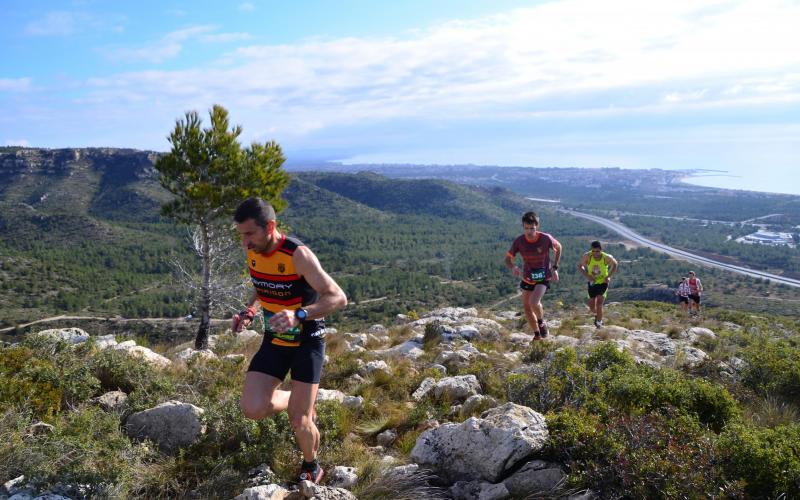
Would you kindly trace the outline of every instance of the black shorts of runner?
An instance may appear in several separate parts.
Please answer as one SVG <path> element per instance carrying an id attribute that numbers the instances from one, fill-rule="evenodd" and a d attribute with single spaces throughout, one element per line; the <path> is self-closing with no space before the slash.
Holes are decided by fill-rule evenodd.
<path id="1" fill-rule="evenodd" d="M 688 304 L 689 302 L 689 297 L 687 296 L 679 296 L 679 301 L 680 303 L 684 303 Z"/>
<path id="2" fill-rule="evenodd" d="M 596 284 L 588 283 L 588 295 L 590 299 L 601 295 L 605 296 L 608 289 L 608 283 L 604 283 Z"/>
<path id="3" fill-rule="evenodd" d="M 550 285 L 550 281 L 546 281 L 534 284 L 531 284 L 524 281 L 520 281 L 519 288 L 523 290 L 530 291 L 534 291 L 535 287 L 538 285 L 544 285 L 549 291 Z"/>
<path id="4" fill-rule="evenodd" d="M 274 345 L 269 337 L 265 337 L 260 348 L 251 361 L 248 371 L 261 372 L 283 380 L 290 371 L 292 380 L 312 384 L 318 384 L 320 380 L 325 353 L 325 341 L 321 339 L 311 339 L 301 342 L 300 346 L 294 347 Z"/>
<path id="5" fill-rule="evenodd" d="M 700 304 L 700 295 L 698 294 L 690 294 L 689 297 L 695 304 Z"/>

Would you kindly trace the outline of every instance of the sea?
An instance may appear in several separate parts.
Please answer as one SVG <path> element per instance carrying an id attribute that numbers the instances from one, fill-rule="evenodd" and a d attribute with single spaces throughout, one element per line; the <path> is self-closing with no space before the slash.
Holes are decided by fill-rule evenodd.
<path id="1" fill-rule="evenodd" d="M 795 167 L 774 167 L 766 165 L 757 169 L 751 168 L 743 168 L 739 170 L 695 170 L 695 174 L 684 178 L 684 182 L 701 186 L 727 189 L 757 191 L 761 192 L 800 195 L 800 159 Z"/>

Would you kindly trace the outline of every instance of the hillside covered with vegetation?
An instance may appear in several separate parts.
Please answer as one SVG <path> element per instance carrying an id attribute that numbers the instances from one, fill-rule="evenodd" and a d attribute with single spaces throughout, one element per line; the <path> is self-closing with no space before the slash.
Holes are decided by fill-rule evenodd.
<path id="1" fill-rule="evenodd" d="M 297 172 L 284 195 L 289 207 L 278 217 L 290 230 L 308 244 L 345 290 L 352 305 L 333 321 L 364 325 L 398 313 L 421 312 L 440 305 L 504 305 L 516 303 L 517 284 L 501 263 L 504 254 L 520 231 L 519 214 L 532 209 L 542 214 L 542 230 L 555 235 L 564 246 L 560 285 L 554 286 L 545 298 L 550 308 L 579 303 L 585 298 L 585 287 L 574 267 L 591 240 L 601 239 L 622 265 L 609 294 L 610 301 L 641 299 L 673 301 L 672 289 L 688 266 L 646 249 L 625 246 L 614 234 L 596 225 L 554 211 L 551 204 L 527 199 L 501 186 L 469 186 L 444 180 L 383 177 L 373 173 Z M 105 317 L 118 315 L 127 318 L 169 317 L 180 318 L 193 313 L 193 306 L 186 290 L 177 285 L 170 260 L 179 260 L 190 268 L 197 265 L 189 246 L 189 229 L 161 219 L 157 209 L 169 196 L 159 185 L 152 167 L 154 153 L 126 150 L 47 150 L 0 147 L 0 328 L 62 314 Z M 792 314 L 800 297 L 796 291 L 715 270 L 701 270 L 709 304 L 737 309 Z M 703 250 L 722 236 L 712 229 L 686 231 L 683 247 Z M 681 236 L 679 222 L 662 234 Z"/>

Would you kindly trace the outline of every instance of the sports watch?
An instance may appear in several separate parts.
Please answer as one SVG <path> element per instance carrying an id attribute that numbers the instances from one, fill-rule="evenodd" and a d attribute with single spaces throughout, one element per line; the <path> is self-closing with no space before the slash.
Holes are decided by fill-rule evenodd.
<path id="1" fill-rule="evenodd" d="M 303 308 L 298 308 L 300 309 L 295 310 L 295 316 L 300 322 L 307 320 L 308 316 L 307 310 Z"/>

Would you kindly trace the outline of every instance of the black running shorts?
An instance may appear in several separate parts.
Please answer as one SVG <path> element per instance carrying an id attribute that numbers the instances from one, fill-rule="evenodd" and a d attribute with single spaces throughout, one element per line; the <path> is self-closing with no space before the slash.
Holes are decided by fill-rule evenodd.
<path id="1" fill-rule="evenodd" d="M 292 380 L 312 384 L 318 384 L 320 380 L 325 353 L 325 341 L 321 339 L 309 339 L 301 342 L 300 346 L 294 347 L 281 346 L 272 344 L 270 337 L 266 336 L 260 348 L 251 361 L 248 371 L 261 372 L 283 380 L 290 371 Z"/>
<path id="2" fill-rule="evenodd" d="M 522 290 L 533 291 L 537 285 L 544 285 L 549 291 L 550 285 L 550 281 L 546 281 L 534 284 L 531 284 L 524 281 L 520 281 L 519 288 Z"/>
<path id="3" fill-rule="evenodd" d="M 591 299 L 601 295 L 605 297 L 608 289 L 608 283 L 604 283 L 596 284 L 588 283 L 588 297 Z"/>
<path id="4" fill-rule="evenodd" d="M 698 294 L 690 294 L 689 297 L 695 304 L 700 304 L 700 295 Z"/>
<path id="5" fill-rule="evenodd" d="M 689 302 L 689 297 L 687 296 L 679 296 L 679 301 L 680 303 L 684 303 L 688 304 Z"/>

